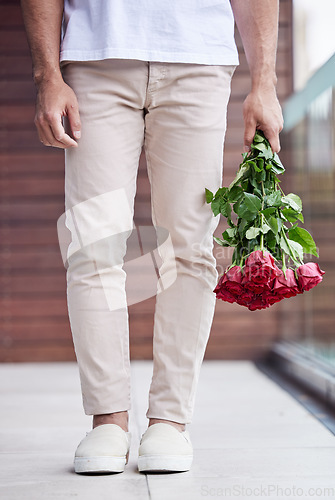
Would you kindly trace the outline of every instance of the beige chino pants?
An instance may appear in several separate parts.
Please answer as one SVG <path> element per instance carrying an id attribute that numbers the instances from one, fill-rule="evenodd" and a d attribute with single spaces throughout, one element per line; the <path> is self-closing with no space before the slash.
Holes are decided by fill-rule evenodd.
<path id="1" fill-rule="evenodd" d="M 156 296 L 153 345 L 153 374 L 149 396 L 148 418 L 161 418 L 183 423 L 191 422 L 199 373 L 210 332 L 215 306 L 214 288 L 218 277 L 213 251 L 213 233 L 219 222 L 205 201 L 205 187 L 215 191 L 222 183 L 223 146 L 226 127 L 226 112 L 234 66 L 222 66 L 109 59 L 101 61 L 63 63 L 63 77 L 77 94 L 82 124 L 82 134 L 78 148 L 66 150 L 65 177 L 65 203 L 66 225 L 72 236 L 67 249 L 67 299 L 70 322 L 79 369 L 85 413 L 90 415 L 116 412 L 130 409 L 130 377 L 127 298 L 125 290 L 126 276 L 123 261 L 131 231 L 139 157 L 144 144 L 151 187 L 152 220 L 155 228 L 162 228 L 169 237 L 169 251 L 165 250 L 157 230 L 157 243 L 161 246 L 160 287 Z"/>

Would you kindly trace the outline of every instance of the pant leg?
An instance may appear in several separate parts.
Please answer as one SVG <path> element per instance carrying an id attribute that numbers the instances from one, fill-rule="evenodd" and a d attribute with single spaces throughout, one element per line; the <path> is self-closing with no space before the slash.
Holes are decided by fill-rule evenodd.
<path id="1" fill-rule="evenodd" d="M 149 397 L 148 418 L 162 418 L 184 423 L 191 421 L 199 373 L 210 332 L 215 306 L 215 296 L 213 292 L 218 276 L 213 250 L 213 233 L 219 223 L 219 217 L 214 218 L 210 208 L 205 201 L 205 187 L 213 191 L 222 185 L 223 146 L 226 127 L 226 110 L 230 92 L 230 82 L 234 66 L 207 66 L 203 65 L 150 63 L 153 77 L 152 88 L 148 95 L 145 136 L 145 147 L 151 188 L 153 221 L 155 226 L 166 228 L 170 234 L 175 255 L 162 255 L 162 264 L 159 271 L 163 282 L 175 265 L 177 276 L 173 284 L 157 294 L 156 301 L 154 329 L 154 365 Z M 154 78 L 155 70 L 160 77 Z"/>
<path id="2" fill-rule="evenodd" d="M 85 414 L 102 414 L 130 409 L 130 389 L 128 315 L 125 287 L 126 274 L 122 267 L 127 241 L 133 226 L 133 212 L 139 156 L 142 148 L 144 133 L 144 120 L 143 111 L 148 71 L 147 63 L 139 61 L 111 60 L 67 63 L 62 67 L 65 80 L 74 90 L 78 99 L 82 125 L 82 134 L 78 148 L 66 149 L 65 166 L 65 225 L 71 233 L 71 242 L 67 249 L 67 299 L 69 316 L 80 376 Z"/>

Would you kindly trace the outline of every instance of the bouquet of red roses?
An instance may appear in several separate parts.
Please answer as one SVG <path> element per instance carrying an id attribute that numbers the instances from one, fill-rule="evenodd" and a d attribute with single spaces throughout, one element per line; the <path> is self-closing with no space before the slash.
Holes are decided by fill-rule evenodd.
<path id="1" fill-rule="evenodd" d="M 215 194 L 206 188 L 206 202 L 210 203 L 214 215 L 222 214 L 227 220 L 229 228 L 222 233 L 222 239 L 213 237 L 220 246 L 234 247 L 232 263 L 221 277 L 214 291 L 219 299 L 245 306 L 250 310 L 263 309 L 285 298 L 291 297 L 309 290 L 321 282 L 324 273 L 317 263 L 311 262 L 304 264 L 304 254 L 318 255 L 314 240 L 307 230 L 299 226 L 299 222 L 304 223 L 301 198 L 294 194 L 285 195 L 280 186 L 277 175 L 282 174 L 285 170 L 277 154 L 272 152 L 269 142 L 261 131 L 257 131 L 249 153 L 245 153 L 237 174 L 230 186 L 219 188 Z"/>

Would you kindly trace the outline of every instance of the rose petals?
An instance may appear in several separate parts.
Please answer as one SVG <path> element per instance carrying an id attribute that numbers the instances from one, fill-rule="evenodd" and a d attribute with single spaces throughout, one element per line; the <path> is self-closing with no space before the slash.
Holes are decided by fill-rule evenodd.
<path id="1" fill-rule="evenodd" d="M 323 272 L 317 263 L 308 263 L 300 266 L 295 272 L 291 269 L 286 269 L 286 275 L 277 267 L 271 254 L 257 250 L 251 253 L 247 259 L 244 267 L 236 266 L 231 267 L 221 276 L 217 285 L 214 291 L 219 298 L 230 303 L 236 302 L 252 311 L 266 308 L 286 298 L 292 297 L 298 294 L 311 289 L 322 281 Z M 298 281 L 296 278 L 297 273 Z"/>
<path id="2" fill-rule="evenodd" d="M 312 262 L 304 264 L 297 268 L 296 273 L 297 273 L 299 286 L 301 293 L 304 291 L 307 291 L 314 287 L 322 281 L 322 277 L 325 272 L 321 270 L 317 263 Z"/>
<path id="3" fill-rule="evenodd" d="M 281 271 L 276 265 L 272 256 L 267 252 L 263 252 L 258 250 L 251 253 L 247 259 L 243 271 L 244 275 L 243 280 L 243 284 L 249 283 L 251 282 L 258 285 L 268 285 L 276 276 L 280 275 Z"/>
<path id="4" fill-rule="evenodd" d="M 273 286 L 273 290 L 276 294 L 282 298 L 288 298 L 297 295 L 300 291 L 299 286 L 296 280 L 294 271 L 291 269 L 286 269 L 286 279 L 283 273 L 275 278 Z"/>

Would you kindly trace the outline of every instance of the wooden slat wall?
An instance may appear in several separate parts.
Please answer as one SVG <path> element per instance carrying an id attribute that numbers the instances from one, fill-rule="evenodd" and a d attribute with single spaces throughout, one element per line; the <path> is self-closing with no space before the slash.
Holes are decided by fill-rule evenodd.
<path id="1" fill-rule="evenodd" d="M 0 361 L 24 361 L 71 360 L 75 359 L 66 306 L 65 273 L 58 245 L 56 222 L 64 207 L 64 169 L 62 152 L 41 146 L 33 124 L 35 91 L 31 78 L 31 63 L 18 1 L 0 1 L 0 187 L 1 191 L 0 206 Z M 218 302 L 211 336 L 206 353 L 207 358 L 255 358 L 265 352 L 277 334 L 279 308 L 275 306 L 269 310 L 252 313 L 238 306 Z M 250 86 L 247 65 L 238 33 L 237 36 L 241 63 L 235 74 L 229 111 L 224 163 L 226 184 L 230 182 L 239 164 L 243 141 L 242 104 Z M 291 0 L 281 0 L 279 45 L 277 66 L 279 98 L 283 99 L 292 92 L 292 23 Z M 154 297 L 130 306 L 131 358 L 151 358 Z M 150 192 L 144 156 L 142 155 L 139 168 L 138 187 L 135 206 L 135 221 L 137 225 L 151 225 Z M 222 249 L 216 249 L 219 269 L 227 264 L 229 252 L 222 254 Z M 221 222 L 216 235 L 221 233 L 224 227 Z"/>

